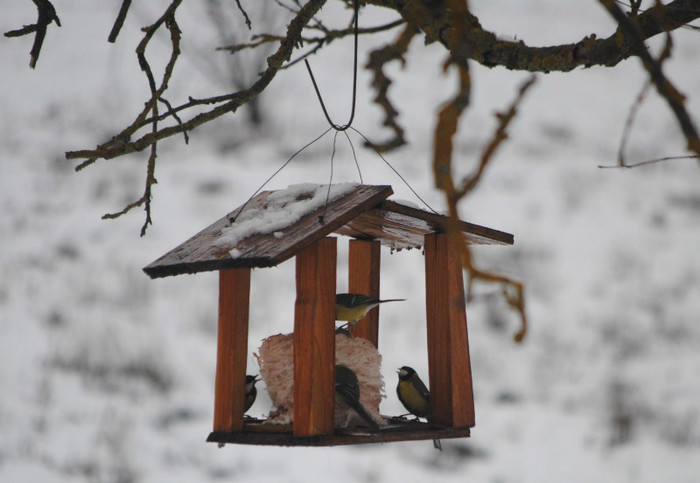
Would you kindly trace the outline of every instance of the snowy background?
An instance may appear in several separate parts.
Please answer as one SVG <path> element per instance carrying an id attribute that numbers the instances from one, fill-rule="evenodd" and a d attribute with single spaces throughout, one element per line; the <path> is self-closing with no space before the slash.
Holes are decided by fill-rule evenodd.
<path id="1" fill-rule="evenodd" d="M 644 82 L 640 62 L 631 59 L 614 69 L 595 68 L 542 76 L 527 97 L 505 144 L 478 190 L 461 204 L 462 218 L 515 234 L 516 246 L 478 248 L 478 262 L 526 282 L 530 333 L 523 346 L 511 342 L 519 320 L 496 295 L 497 287 L 482 285 L 468 309 L 478 423 L 470 439 L 444 441 L 441 454 L 428 441 L 352 447 L 298 449 L 206 444 L 212 424 L 216 338 L 217 277 L 209 273 L 150 281 L 141 268 L 240 204 L 289 156 L 327 128 L 303 65 L 280 74 L 262 100 L 263 124 L 256 130 L 247 125 L 245 111 L 192 134 L 189 147 L 178 136 L 160 144 L 153 206 L 154 224 L 143 239 L 138 236 L 144 213 L 137 210 L 113 222 L 99 219 L 141 196 L 145 174 L 144 155 L 106 161 L 76 174 L 64 151 L 95 147 L 129 122 L 144 100 L 148 88 L 133 55 L 140 27 L 151 23 L 162 2 L 136 2 L 116 46 L 105 42 L 120 2 L 55 1 L 63 28 L 51 26 L 35 72 L 28 68 L 31 37 L 0 41 L 0 482 L 306 481 L 426 481 L 532 482 L 559 481 L 693 482 L 700 480 L 700 175 L 697 161 L 682 160 L 631 170 L 598 169 L 599 164 L 614 164 L 626 116 Z M 396 64 L 387 69 L 396 81 L 391 92 L 411 144 L 387 158 L 432 206 L 444 207 L 431 182 L 430 155 L 435 108 L 452 94 L 457 80 L 439 74 L 445 51 L 415 39 L 403 72 Z M 409 299 L 383 308 L 380 340 L 387 397 L 382 404 L 384 414 L 402 413 L 394 391 L 397 366 L 412 365 L 427 380 L 422 254 L 416 250 L 393 254 L 383 251 L 382 296 Z M 608 36 L 614 26 L 597 2 L 546 0 L 515 2 L 471 1 L 485 28 L 538 45 L 575 41 L 591 33 Z M 473 102 L 463 119 L 456 148 L 458 171 L 468 174 L 494 127 L 493 113 L 509 105 L 526 74 L 473 66 Z M 214 66 L 201 63 L 202 54 L 219 45 L 200 2 L 185 2 L 179 17 L 184 34 L 183 55 L 168 99 L 175 105 L 195 96 L 230 91 L 218 69 L 227 65 L 227 53 Z M 254 271 L 249 349 L 255 351 L 264 337 L 293 328 L 293 261 L 274 269 Z M 652 93 L 641 108 L 627 152 L 631 162 L 684 153 L 684 143 L 666 105 Z M 311 61 L 332 115 L 341 123 L 348 117 L 350 97 L 350 43 L 336 42 Z M 687 108 L 700 120 L 700 44 L 697 31 L 683 29 L 674 34 L 674 58 L 665 71 L 689 99 Z M 268 186 L 280 189 L 295 182 L 327 183 L 332 140 L 330 134 L 300 156 Z M 417 202 L 405 185 L 355 136 L 365 184 L 392 184 L 397 198 Z M 373 139 L 385 138 L 365 73 L 361 73 L 355 127 Z M 37 11 L 29 0 L 0 6 L 2 32 L 33 22 Z M 359 181 L 346 139 L 338 138 L 334 181 Z M 388 12 L 367 8 L 360 16 L 363 26 L 376 25 L 395 18 Z M 350 13 L 331 4 L 325 14 L 331 26 L 346 26 Z M 340 239 L 338 289 L 346 288 L 345 239 Z M 362 38 L 360 63 L 370 49 L 393 37 Z M 270 410 L 264 387 L 251 412 L 259 416 Z M 151 57 L 167 52 L 167 43 L 157 37 Z M 258 371 L 251 355 L 248 372 Z"/>

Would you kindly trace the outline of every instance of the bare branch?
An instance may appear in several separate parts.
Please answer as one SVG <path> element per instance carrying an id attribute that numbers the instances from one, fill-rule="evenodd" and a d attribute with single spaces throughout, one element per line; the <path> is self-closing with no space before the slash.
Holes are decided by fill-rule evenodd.
<path id="1" fill-rule="evenodd" d="M 518 312 L 521 320 L 521 328 L 513 338 L 520 343 L 527 333 L 527 319 L 525 308 L 524 287 L 522 283 L 505 276 L 481 269 L 475 264 L 472 250 L 461 235 L 457 222 L 460 218 L 457 203 L 464 197 L 471 192 L 478 183 L 485 168 L 502 142 L 507 138 L 507 128 L 516 115 L 518 107 L 528 89 L 533 85 L 535 78 L 531 78 L 522 85 L 515 100 L 505 113 L 497 115 L 499 123 L 492 139 L 483 152 L 477 172 L 472 176 L 463 181 L 460 189 L 456 188 L 452 174 L 452 139 L 457 130 L 459 118 L 469 101 L 470 79 L 466 65 L 459 65 L 460 85 L 458 92 L 451 102 L 445 105 L 440 112 L 436 129 L 433 165 L 436 186 L 444 192 L 451 221 L 447 231 L 459 245 L 463 265 L 469 277 L 468 294 L 470 294 L 473 281 L 478 280 L 503 285 L 503 294 L 508 304 Z"/>
<path id="2" fill-rule="evenodd" d="M 661 63 L 653 58 L 644 44 L 644 33 L 641 25 L 636 21 L 638 17 L 633 21 L 615 4 L 614 0 L 599 0 L 615 20 L 619 23 L 620 31 L 625 33 L 631 51 L 640 58 L 658 92 L 667 102 L 671 108 L 686 138 L 688 150 L 700 155 L 700 138 L 692 120 L 684 106 L 685 98 L 665 76 L 662 71 Z M 644 13 L 647 14 L 656 8 L 657 14 L 656 20 L 658 24 L 668 25 L 670 21 L 664 5 L 658 5 Z M 700 12 L 700 2 L 691 2 L 696 9 Z"/>
<path id="3" fill-rule="evenodd" d="M 467 195 L 479 182 L 493 156 L 502 143 L 508 138 L 507 129 L 510 123 L 517 114 L 517 109 L 526 93 L 536 81 L 536 77 L 533 74 L 528 80 L 523 83 L 519 90 L 517 98 L 505 113 L 496 113 L 499 124 L 490 142 L 482 153 L 479 165 L 475 173 L 462 181 L 461 185 L 456 191 L 457 197 L 461 198 Z"/>
<path id="4" fill-rule="evenodd" d="M 245 23 L 249 30 L 252 28 L 251 20 L 250 19 L 247 13 L 242 6 L 240 2 L 240 0 L 235 0 L 238 8 L 244 17 Z"/>
<path id="5" fill-rule="evenodd" d="M 383 111 L 385 116 L 382 124 L 390 128 L 394 134 L 393 138 L 380 144 L 372 144 L 372 148 L 379 153 L 395 149 L 405 144 L 404 131 L 397 121 L 398 112 L 387 96 L 391 81 L 383 72 L 384 65 L 393 60 L 399 60 L 404 67 L 405 63 L 404 56 L 412 39 L 419 31 L 410 26 L 406 26 L 394 43 L 373 51 L 369 54 L 369 60 L 365 67 L 373 73 L 372 87 L 377 91 L 373 100 Z"/>
<path id="6" fill-rule="evenodd" d="M 621 168 L 633 168 L 645 166 L 662 162 L 674 160 L 689 159 L 700 159 L 700 156 L 696 155 L 683 155 L 679 156 L 670 156 L 649 160 L 639 162 L 631 164 L 627 163 L 623 164 L 609 165 L 598 165 L 598 168 L 604 169 Z"/>
<path id="7" fill-rule="evenodd" d="M 636 115 L 652 84 L 651 81 L 646 81 L 630 110 L 624 128 L 618 153 L 618 161 L 619 167 L 626 167 L 624 154 L 626 145 L 629 138 Z"/>
<path id="8" fill-rule="evenodd" d="M 9 38 L 22 36 L 35 32 L 35 36 L 32 48 L 30 52 L 30 68 L 34 69 L 38 60 L 40 53 L 46 34 L 48 25 L 55 21 L 57 26 L 61 26 L 60 20 L 57 15 L 54 7 L 49 0 L 32 0 L 38 10 L 37 24 L 26 25 L 20 29 L 6 32 L 4 35 Z"/>
<path id="9" fill-rule="evenodd" d="M 198 101 L 191 99 L 187 106 L 197 104 L 221 104 L 211 110 L 200 113 L 187 120 L 172 126 L 161 128 L 157 131 L 146 134 L 134 141 L 130 141 L 132 136 L 145 122 L 147 113 L 152 110 L 152 106 L 157 100 L 153 98 L 148 101 L 142 113 L 138 115 L 133 123 L 106 143 L 98 146 L 93 150 L 70 151 L 66 153 L 66 159 L 110 159 L 127 154 L 140 151 L 161 140 L 185 131 L 190 131 L 227 113 L 233 112 L 264 90 L 291 55 L 303 29 L 318 11 L 325 4 L 326 0 L 311 0 L 300 9 L 298 14 L 289 25 L 286 36 L 275 53 L 268 57 L 268 67 L 250 88 L 227 95 Z M 174 112 L 180 112 L 183 108 L 174 108 Z M 167 82 L 162 86 L 167 89 Z M 159 96 L 163 94 L 161 90 Z"/>
<path id="10" fill-rule="evenodd" d="M 367 0 L 367 3 L 396 10 L 410 24 L 424 32 L 428 41 L 437 41 L 444 45 L 455 58 L 471 59 L 487 66 L 503 66 L 509 69 L 535 72 L 570 71 L 580 66 L 598 65 L 611 67 L 635 54 L 629 34 L 621 28 L 607 38 L 599 39 L 593 34 L 575 43 L 545 47 L 531 47 L 522 42 L 503 41 L 493 33 L 482 28 L 477 18 L 468 11 L 462 16 L 451 15 L 446 8 L 448 1 L 428 2 L 421 0 Z M 700 3 L 696 0 L 676 0 L 666 5 L 653 7 L 635 17 L 643 40 L 664 32 L 679 28 L 700 17 Z M 456 26 L 456 21 L 464 22 L 466 28 Z"/>
<path id="11" fill-rule="evenodd" d="M 112 43 L 116 42 L 116 39 L 122 27 L 131 4 L 131 0 L 123 0 L 121 7 L 111 31 L 108 37 L 108 42 Z"/>

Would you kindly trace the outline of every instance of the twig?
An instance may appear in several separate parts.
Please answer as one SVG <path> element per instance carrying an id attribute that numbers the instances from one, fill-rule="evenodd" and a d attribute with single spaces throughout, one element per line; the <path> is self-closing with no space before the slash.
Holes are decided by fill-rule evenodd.
<path id="1" fill-rule="evenodd" d="M 638 162 L 633 164 L 629 164 L 603 165 L 598 165 L 598 168 L 603 169 L 609 169 L 630 168 L 634 168 L 658 163 L 667 161 L 685 159 L 700 159 L 700 156 L 696 155 L 681 155 L 679 156 L 670 156 L 649 160 Z"/>
<path id="2" fill-rule="evenodd" d="M 110 33 L 108 37 L 108 42 L 112 43 L 116 42 L 116 39 L 122 27 L 126 17 L 131 4 L 131 0 L 122 0 L 122 4 L 118 13 L 117 17 Z"/>
<path id="3" fill-rule="evenodd" d="M 247 13 L 242 6 L 240 2 L 240 0 L 235 0 L 238 8 L 244 17 L 245 23 L 249 30 L 251 30 L 252 26 L 251 21 Z"/>
<path id="4" fill-rule="evenodd" d="M 372 87 L 377 91 L 373 101 L 381 108 L 384 113 L 383 125 L 390 128 L 393 132 L 393 138 L 380 144 L 372 144 L 372 148 L 378 152 L 385 152 L 399 147 L 405 144 L 404 131 L 397 121 L 398 113 L 387 95 L 392 81 L 386 75 L 383 70 L 384 65 L 394 60 L 399 60 L 402 66 L 406 66 L 404 56 L 412 39 L 418 32 L 413 26 L 407 26 L 393 43 L 385 46 L 370 53 L 366 68 L 373 73 Z"/>
<path id="5" fill-rule="evenodd" d="M 517 109 L 526 93 L 535 82 L 537 78 L 533 75 L 521 85 L 521 86 L 514 102 L 505 113 L 497 113 L 496 116 L 499 121 L 499 124 L 490 142 L 482 153 L 479 165 L 475 174 L 463 180 L 461 186 L 457 191 L 457 197 L 461 198 L 465 196 L 477 185 L 496 151 L 502 142 L 508 138 L 507 129 L 510 123 L 517 114 Z"/>
<path id="6" fill-rule="evenodd" d="M 638 24 L 630 19 L 616 4 L 614 0 L 598 0 L 617 22 L 629 41 L 632 52 L 640 58 L 658 92 L 668 103 L 676 118 L 687 141 L 687 149 L 700 155 L 700 139 L 693 122 L 684 106 L 685 98 L 665 76 L 662 71 L 660 62 L 653 58 L 644 44 L 644 36 Z M 646 12 L 656 9 L 659 20 L 666 20 L 665 6 L 659 5 Z"/>
<path id="7" fill-rule="evenodd" d="M 638 110 L 647 94 L 652 84 L 651 81 L 647 81 L 638 95 L 634 103 L 630 109 L 628 116 L 625 123 L 618 153 L 618 163 L 619 167 L 626 167 L 624 155 L 626 145 L 630 135 Z"/>
<path id="8" fill-rule="evenodd" d="M 152 104 L 157 101 L 153 98 L 147 102 L 145 108 L 129 126 L 113 137 L 110 141 L 98 146 L 93 150 L 70 151 L 66 153 L 66 159 L 84 159 L 88 158 L 103 159 L 110 159 L 127 154 L 143 150 L 152 144 L 161 140 L 185 131 L 190 131 L 225 114 L 235 111 L 239 107 L 255 97 L 266 88 L 284 64 L 290 57 L 303 29 L 324 4 L 326 0 L 310 0 L 300 9 L 299 13 L 288 26 L 287 35 L 280 45 L 277 51 L 268 58 L 268 67 L 251 87 L 225 96 L 220 96 L 215 100 L 191 100 L 188 106 L 210 102 L 220 104 L 208 111 L 200 113 L 185 121 L 173 126 L 161 127 L 158 131 L 145 134 L 135 141 L 131 140 L 132 135 L 143 126 L 148 114 L 152 109 Z M 181 108 L 175 108 L 172 112 L 180 112 Z M 161 120 L 160 116 L 153 119 Z M 162 88 L 168 88 L 165 83 Z"/>
<path id="9" fill-rule="evenodd" d="M 55 21 L 57 26 L 61 26 L 60 20 L 57 15 L 54 7 L 49 0 L 32 0 L 38 10 L 38 16 L 36 24 L 26 25 L 21 29 L 9 31 L 4 34 L 7 38 L 23 36 L 35 32 L 35 36 L 30 55 L 30 68 L 34 69 L 38 60 L 40 53 L 46 34 L 48 25 Z"/>
<path id="10" fill-rule="evenodd" d="M 464 180 L 461 187 L 456 189 L 452 174 L 452 139 L 457 131 L 459 117 L 469 103 L 470 80 L 466 64 L 458 65 L 460 74 L 460 85 L 457 95 L 440 112 L 436 129 L 433 167 L 436 184 L 445 194 L 450 218 L 448 232 L 458 244 L 464 268 L 469 276 L 467 298 L 471 295 L 471 288 L 474 281 L 479 280 L 491 283 L 500 283 L 503 287 L 502 293 L 507 303 L 518 312 L 521 320 L 521 328 L 514 336 L 515 342 L 522 342 L 527 332 L 527 317 L 525 309 L 524 284 L 505 276 L 481 269 L 475 264 L 472 250 L 463 237 L 457 223 L 460 218 L 457 203 L 472 191 L 480 180 L 485 168 L 502 142 L 507 138 L 507 128 L 516 115 L 519 106 L 526 92 L 534 83 L 534 76 L 526 81 L 520 88 L 517 97 L 505 113 L 497 115 L 499 124 L 491 141 L 483 151 L 477 171 L 474 175 Z"/>

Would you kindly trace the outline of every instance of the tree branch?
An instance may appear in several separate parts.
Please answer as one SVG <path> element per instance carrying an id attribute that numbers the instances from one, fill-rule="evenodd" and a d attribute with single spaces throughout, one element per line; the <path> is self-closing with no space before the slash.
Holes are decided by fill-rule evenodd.
<path id="1" fill-rule="evenodd" d="M 531 47 L 524 43 L 501 40 L 493 33 L 482 28 L 477 18 L 468 11 L 464 20 L 469 28 L 460 30 L 454 23 L 456 17 L 448 14 L 446 7 L 447 0 L 440 0 L 428 2 L 421 0 L 367 0 L 367 3 L 396 10 L 407 22 L 425 33 L 427 40 L 440 42 L 457 58 L 470 59 L 489 67 L 502 66 L 509 69 L 535 72 L 570 71 L 580 66 L 598 65 L 611 67 L 635 54 L 635 49 L 628 33 L 622 27 L 606 39 L 599 39 L 593 34 L 575 43 L 544 47 Z M 676 0 L 666 5 L 652 7 L 635 17 L 643 41 L 660 33 L 678 28 L 700 17 L 700 3 L 696 0 Z"/>
<path id="2" fill-rule="evenodd" d="M 38 10 L 37 24 L 26 25 L 19 29 L 6 32 L 4 35 L 9 38 L 23 36 L 35 32 L 35 36 L 32 48 L 30 52 L 30 68 L 34 69 L 38 60 L 40 53 L 46 34 L 48 25 L 55 21 L 57 26 L 61 26 L 60 20 L 57 15 L 54 7 L 49 0 L 32 0 Z"/>
<path id="3" fill-rule="evenodd" d="M 659 94 L 666 100 L 673 112 L 687 141 L 688 150 L 700 155 L 700 141 L 698 133 L 690 116 L 685 108 L 685 98 L 665 76 L 661 67 L 661 63 L 653 58 L 644 44 L 644 30 L 638 16 L 634 17 L 634 21 L 630 18 L 617 6 L 613 0 L 598 0 L 619 24 L 619 31 L 625 34 L 630 51 L 640 58 Z M 664 5 L 658 5 L 648 10 L 642 15 L 646 15 L 656 8 L 657 14 L 653 19 L 656 25 L 671 25 L 669 17 L 671 13 L 664 10 Z M 692 4 L 700 14 L 700 2 L 696 0 Z M 678 0 L 674 4 L 683 1 Z"/>
<path id="4" fill-rule="evenodd" d="M 387 96 L 391 81 L 386 75 L 383 70 L 384 65 L 394 60 L 399 60 L 404 67 L 405 63 L 404 53 L 405 54 L 412 38 L 419 32 L 412 27 L 408 25 L 401 33 L 394 43 L 375 50 L 371 52 L 365 68 L 373 73 L 372 87 L 377 91 L 373 101 L 384 111 L 384 119 L 382 124 L 390 128 L 394 134 L 393 138 L 380 144 L 372 144 L 372 148 L 378 152 L 385 152 L 399 147 L 405 144 L 404 131 L 397 121 L 398 113 Z"/>
<path id="5" fill-rule="evenodd" d="M 122 27 L 131 4 L 131 0 L 123 0 L 121 7 L 111 31 L 108 37 L 108 42 L 112 43 L 116 42 L 116 39 Z"/>
<path id="6" fill-rule="evenodd" d="M 224 103 L 212 109 L 194 116 L 186 121 L 151 132 L 134 141 L 130 141 L 131 135 L 142 126 L 145 120 L 145 113 L 149 112 L 156 99 L 148 100 L 146 107 L 133 123 L 106 143 L 98 146 L 93 150 L 70 151 L 66 153 L 66 159 L 110 159 L 127 154 L 140 151 L 161 140 L 185 131 L 190 131 L 227 113 L 233 112 L 264 90 L 284 64 L 290 58 L 296 44 L 299 40 L 303 29 L 327 0 L 311 0 L 302 7 L 297 15 L 288 26 L 287 34 L 276 52 L 268 58 L 268 67 L 250 88 L 225 96 L 221 96 L 215 100 L 204 100 L 197 103 Z"/>

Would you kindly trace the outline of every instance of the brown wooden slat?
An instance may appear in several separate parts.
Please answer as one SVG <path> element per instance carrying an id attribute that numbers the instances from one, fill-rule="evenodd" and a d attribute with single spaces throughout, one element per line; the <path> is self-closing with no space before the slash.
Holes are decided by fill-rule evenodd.
<path id="1" fill-rule="evenodd" d="M 334 420 L 335 316 L 337 238 L 324 238 L 299 253 L 296 258 L 296 294 L 293 345 L 294 371 L 293 418 L 295 436 L 307 436 L 333 433 Z"/>
<path id="2" fill-rule="evenodd" d="M 219 277 L 219 305 L 218 334 L 214 413 L 214 431 L 237 431 L 243 427 L 245 377 L 246 373 L 249 313 L 250 269 L 220 270 Z"/>
<path id="3" fill-rule="evenodd" d="M 292 226 L 275 231 L 285 233 L 281 238 L 276 238 L 273 233 L 255 235 L 241 241 L 234 246 L 228 246 L 216 243 L 223 229 L 231 225 L 228 219 L 238 213 L 238 208 L 144 268 L 145 272 L 152 278 L 195 272 L 244 267 L 248 268 L 274 266 L 286 260 L 313 243 L 331 233 L 361 213 L 375 206 L 393 193 L 390 186 L 359 185 L 354 191 L 329 203 L 326 209 L 321 208 L 303 217 Z M 262 192 L 251 200 L 246 209 L 263 206 L 271 192 Z M 228 253 L 235 248 L 245 255 L 234 259 Z M 319 222 L 319 217 L 324 214 L 324 223 Z"/>
<path id="4" fill-rule="evenodd" d="M 512 234 L 460 220 L 459 223 L 460 228 L 466 235 L 470 243 L 479 244 L 505 244 L 510 245 L 514 243 L 514 238 Z M 411 207 L 390 200 L 386 200 L 380 204 L 380 208 L 395 213 L 404 215 L 425 221 L 434 228 L 430 231 L 441 232 L 445 232 L 447 229 L 448 217 Z"/>
<path id="5" fill-rule="evenodd" d="M 361 214 L 337 230 L 337 234 L 363 239 L 377 239 L 384 245 L 396 249 L 422 248 L 425 234 L 435 232 L 445 232 L 447 228 L 448 217 L 404 205 L 386 199 L 376 207 Z M 459 226 L 469 244 L 513 244 L 513 235 L 497 230 L 466 222 L 460 221 Z"/>
<path id="6" fill-rule="evenodd" d="M 475 426 L 474 404 L 468 338 L 462 269 L 458 249 L 447 234 L 430 234 L 425 238 L 426 301 L 428 356 L 432 417 L 432 422 L 437 425 L 451 427 L 471 427 Z"/>
<path id="7" fill-rule="evenodd" d="M 378 241 L 350 240 L 349 247 L 348 266 L 349 270 L 348 279 L 348 293 L 358 293 L 375 297 L 380 297 L 380 274 L 381 246 Z M 368 315 L 356 323 L 354 327 L 350 327 L 350 333 L 356 337 L 362 337 L 372 342 L 374 346 L 378 348 L 379 306 L 371 310 Z"/>

